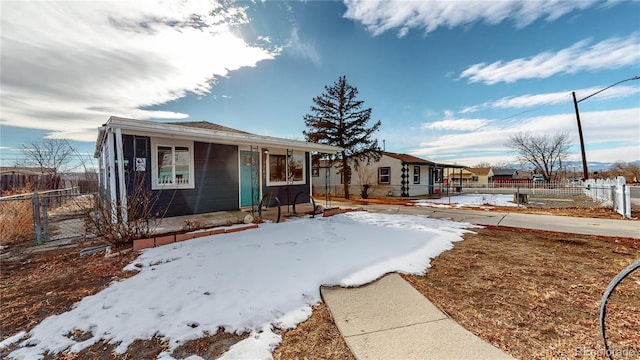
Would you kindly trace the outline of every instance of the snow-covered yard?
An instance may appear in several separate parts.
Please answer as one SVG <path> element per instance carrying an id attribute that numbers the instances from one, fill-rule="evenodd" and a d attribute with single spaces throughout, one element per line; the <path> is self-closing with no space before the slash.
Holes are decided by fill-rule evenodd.
<path id="1" fill-rule="evenodd" d="M 436 207 L 445 206 L 453 206 L 457 207 L 470 206 L 510 206 L 514 207 L 519 205 L 513 202 L 513 195 L 495 194 L 462 194 L 449 197 L 445 196 L 439 199 L 418 200 L 415 204 L 417 206 L 432 206 Z"/>
<path id="2" fill-rule="evenodd" d="M 14 359 L 40 359 L 45 352 L 80 351 L 102 339 L 119 344 L 116 352 L 124 352 L 135 339 L 146 339 L 157 335 L 169 340 L 170 348 L 159 357 L 169 359 L 171 350 L 188 340 L 203 336 L 205 332 L 215 333 L 220 326 L 229 332 L 251 331 L 251 335 L 231 348 L 222 358 L 271 358 L 271 352 L 281 340 L 272 327 L 291 328 L 310 316 L 312 306 L 320 301 L 319 286 L 324 285 L 356 286 L 367 283 L 389 272 L 422 273 L 429 267 L 430 259 L 451 248 L 474 225 L 418 216 L 353 212 L 326 218 L 300 218 L 277 224 L 261 224 L 260 229 L 206 237 L 145 250 L 128 268 L 139 271 L 137 275 L 113 284 L 98 294 L 84 298 L 71 311 L 45 319 L 29 333 L 19 348 L 9 355 Z M 89 339 L 77 342 L 66 336 L 75 330 L 90 333 Z"/>

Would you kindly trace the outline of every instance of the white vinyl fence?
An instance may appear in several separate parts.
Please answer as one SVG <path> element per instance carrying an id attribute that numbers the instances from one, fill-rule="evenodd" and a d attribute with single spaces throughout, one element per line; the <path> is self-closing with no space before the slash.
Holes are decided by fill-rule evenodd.
<path id="1" fill-rule="evenodd" d="M 624 177 L 620 176 L 615 179 L 590 179 L 586 181 L 584 192 L 588 196 L 597 201 L 601 202 L 606 206 L 611 206 L 618 213 L 625 217 L 631 217 L 631 209 L 630 190 L 628 186 L 626 186 L 626 181 Z"/>

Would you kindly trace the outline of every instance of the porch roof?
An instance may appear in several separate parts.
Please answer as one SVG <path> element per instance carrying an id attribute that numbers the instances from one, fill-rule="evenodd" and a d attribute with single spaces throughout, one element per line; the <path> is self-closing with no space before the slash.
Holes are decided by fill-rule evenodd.
<path id="1" fill-rule="evenodd" d="M 126 134 L 145 136 L 170 137 L 176 139 L 183 139 L 232 145 L 249 145 L 266 147 L 270 146 L 303 151 L 312 151 L 333 154 L 342 150 L 342 148 L 328 145 L 254 134 L 207 122 L 180 122 L 164 123 L 133 119 L 111 116 L 105 124 L 99 129 L 94 156 L 99 157 L 102 149 L 102 145 L 106 139 L 106 134 L 114 129 L 119 128 Z"/>

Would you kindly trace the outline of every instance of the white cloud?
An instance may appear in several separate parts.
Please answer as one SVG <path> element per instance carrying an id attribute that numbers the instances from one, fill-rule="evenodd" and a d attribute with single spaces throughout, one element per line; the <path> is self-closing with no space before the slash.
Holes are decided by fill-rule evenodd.
<path id="1" fill-rule="evenodd" d="M 516 28 L 521 28 L 525 27 L 538 19 L 553 21 L 564 15 L 573 11 L 586 9 L 599 3 L 595 0 L 573 1 L 541 0 L 533 1 L 504 0 L 500 1 L 381 1 L 359 0 L 344 0 L 347 10 L 343 17 L 361 22 L 372 34 L 377 35 L 393 29 L 398 29 L 398 36 L 401 37 L 407 34 L 410 28 L 424 29 L 426 33 L 434 31 L 439 27 L 448 27 L 467 26 L 480 21 L 492 25 L 511 20 Z"/>
<path id="2" fill-rule="evenodd" d="M 626 162 L 631 162 L 640 159 L 640 143 L 633 146 L 623 146 L 592 150 L 588 151 L 586 155 L 588 161 L 601 162 L 614 162 L 619 160 Z"/>
<path id="3" fill-rule="evenodd" d="M 187 114 L 164 111 L 150 111 L 143 108 L 179 99 L 189 93 L 208 94 L 217 76 L 226 76 L 228 72 L 246 66 L 255 66 L 260 61 L 274 58 L 278 53 L 250 45 L 231 33 L 232 26 L 248 22 L 244 7 L 226 7 L 215 2 L 193 0 L 177 2 L 138 1 L 132 2 L 13 2 L 2 4 L 2 125 L 49 130 L 53 132 L 52 136 L 84 141 L 94 141 L 97 127 L 112 114 L 143 119 L 152 118 L 186 118 Z"/>
<path id="4" fill-rule="evenodd" d="M 422 135 L 421 143 L 407 152 L 417 156 L 421 156 L 431 160 L 469 165 L 484 161 L 493 162 L 514 160 L 514 156 L 505 144 L 510 136 L 519 132 L 531 132 L 535 134 L 553 134 L 559 132 L 566 132 L 575 146 L 579 145 L 575 115 L 570 113 L 536 117 L 517 122 L 501 122 L 497 120 L 488 121 L 485 126 L 465 132 L 444 135 L 427 131 L 412 136 Z M 590 149 L 587 155 L 590 161 L 614 161 L 618 160 L 629 161 L 638 160 L 639 155 L 637 150 L 640 145 L 640 127 L 638 122 L 640 118 L 640 108 L 631 108 L 618 110 L 585 112 L 581 112 L 581 119 L 585 141 L 587 148 L 596 147 L 600 143 L 608 143 L 609 150 L 594 150 L 594 155 L 592 159 Z M 637 144 L 634 151 L 629 151 L 629 144 Z M 440 121 L 455 123 L 455 118 Z M 461 124 L 466 123 L 463 118 Z M 621 145 L 610 145 L 616 143 Z M 578 153 L 576 159 L 580 158 Z"/>
<path id="5" fill-rule="evenodd" d="M 448 120 L 443 120 L 425 124 L 422 126 L 426 129 L 450 130 L 459 131 L 466 131 L 477 130 L 486 126 L 489 124 L 489 121 L 484 119 L 450 119 Z"/>
<path id="6" fill-rule="evenodd" d="M 314 43 L 308 41 L 304 41 L 300 38 L 297 27 L 293 27 L 291 34 L 291 38 L 288 46 L 292 54 L 297 57 L 307 60 L 311 61 L 314 65 L 319 66 L 321 65 L 321 58 L 319 53 Z"/>
<path id="7" fill-rule="evenodd" d="M 489 64 L 481 63 L 472 65 L 461 73 L 460 78 L 467 78 L 471 83 L 480 82 L 490 85 L 502 82 L 511 83 L 525 79 L 541 79 L 564 73 L 575 73 L 581 71 L 590 71 L 606 69 L 613 69 L 636 64 L 640 61 L 640 35 L 635 33 L 626 38 L 613 38 L 602 41 L 593 45 L 589 45 L 589 40 L 580 41 L 569 47 L 555 52 L 547 51 L 528 58 L 521 58 L 504 62 L 500 60 Z"/>
<path id="8" fill-rule="evenodd" d="M 491 109 L 525 108 L 566 103 L 572 103 L 572 96 L 570 90 L 558 92 L 539 94 L 529 94 L 513 97 L 506 97 L 493 101 L 467 107 L 460 111 L 460 113 L 469 113 L 482 110 Z M 619 99 L 635 95 L 640 93 L 640 88 L 638 87 L 620 85 L 609 89 L 593 97 L 591 101 L 597 100 L 614 99 Z M 604 88 L 606 86 L 600 86 L 575 90 L 577 99 L 579 100 Z"/>

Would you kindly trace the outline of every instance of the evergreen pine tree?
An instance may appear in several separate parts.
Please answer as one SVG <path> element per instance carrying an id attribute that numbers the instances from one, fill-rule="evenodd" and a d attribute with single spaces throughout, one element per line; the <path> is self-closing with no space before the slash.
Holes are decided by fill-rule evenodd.
<path id="1" fill-rule="evenodd" d="M 371 115 L 371 108 L 363 108 L 363 101 L 356 99 L 359 90 L 347 83 L 346 76 L 342 76 L 330 87 L 325 85 L 325 93 L 313 99 L 314 105 L 310 107 L 311 113 L 304 116 L 305 124 L 309 130 L 303 131 L 307 141 L 337 146 L 344 149 L 336 155 L 335 161 L 339 164 L 339 172 L 342 176 L 344 187 L 344 198 L 349 199 L 349 185 L 351 177 L 350 164 L 357 165 L 361 163 L 380 160 L 381 153 L 377 140 L 370 137 L 380 126 L 382 122 L 378 121 L 370 127 L 366 127 Z"/>

